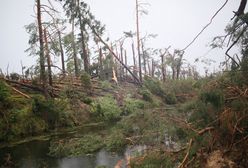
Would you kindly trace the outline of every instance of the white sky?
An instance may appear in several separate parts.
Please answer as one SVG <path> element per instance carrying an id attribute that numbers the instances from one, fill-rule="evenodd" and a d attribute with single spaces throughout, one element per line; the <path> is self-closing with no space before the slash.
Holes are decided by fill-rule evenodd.
<path id="1" fill-rule="evenodd" d="M 165 48 L 171 45 L 173 50 L 175 48 L 183 49 L 208 22 L 213 15 L 226 0 L 140 0 L 151 4 L 147 7 L 149 14 L 140 18 L 141 23 L 140 30 L 143 35 L 149 33 L 158 34 L 157 38 L 149 42 L 149 47 L 158 48 Z M 28 57 L 24 50 L 28 48 L 28 35 L 25 31 L 24 26 L 34 21 L 31 15 L 35 12 L 33 10 L 34 0 L 27 0 L 23 1 L 17 0 L 2 0 L 0 8 L 0 18 L 1 22 L 0 29 L 0 67 L 4 72 L 9 63 L 9 72 L 17 71 L 20 72 L 21 68 L 20 61 L 22 60 L 23 64 L 29 66 L 34 64 L 35 58 Z M 112 40 L 116 40 L 123 36 L 123 31 L 135 31 L 135 0 L 85 0 L 91 7 L 92 12 L 96 17 L 99 20 L 106 25 L 107 32 L 106 33 Z M 184 58 L 193 63 L 196 58 L 205 54 L 210 49 L 206 46 L 215 36 L 224 34 L 224 28 L 233 16 L 233 11 L 237 11 L 240 1 L 234 0 L 229 0 L 227 6 L 220 12 L 211 25 L 200 37 L 186 52 Z M 217 61 L 216 65 L 212 65 L 211 69 L 216 68 L 224 58 L 224 51 L 219 50 L 210 52 L 206 57 Z M 203 70 L 202 65 L 200 65 L 198 69 Z M 44 2 L 47 0 L 40 0 Z"/>

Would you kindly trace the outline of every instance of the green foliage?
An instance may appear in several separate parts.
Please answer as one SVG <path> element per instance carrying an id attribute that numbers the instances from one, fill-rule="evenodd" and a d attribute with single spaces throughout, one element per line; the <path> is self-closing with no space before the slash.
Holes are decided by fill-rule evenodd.
<path id="1" fill-rule="evenodd" d="M 151 93 L 148 89 L 142 88 L 139 90 L 139 92 L 142 96 L 142 97 L 145 101 L 152 102 L 153 102 L 152 95 Z"/>
<path id="2" fill-rule="evenodd" d="M 196 101 L 193 106 L 191 105 L 192 109 L 193 107 L 193 112 L 190 117 L 189 120 L 189 122 L 201 121 L 196 124 L 200 127 L 204 127 L 203 128 L 209 123 L 213 120 L 212 116 L 211 116 L 207 106 L 204 102 L 200 101 Z"/>
<path id="3" fill-rule="evenodd" d="M 100 85 L 103 90 L 108 90 L 112 88 L 112 86 L 110 82 L 106 80 L 102 81 L 101 80 Z"/>
<path id="4" fill-rule="evenodd" d="M 49 153 L 50 156 L 59 157 L 72 156 L 76 156 L 78 155 L 92 153 L 97 151 L 104 147 L 104 144 L 102 139 L 101 136 L 93 134 L 89 135 L 84 135 L 84 136 L 80 138 L 73 138 L 61 140 L 53 141 L 50 142 Z"/>
<path id="5" fill-rule="evenodd" d="M 127 98 L 124 100 L 124 106 L 123 110 L 126 115 L 134 112 L 140 109 L 144 109 L 145 104 L 144 103 L 143 101 L 137 99 Z"/>
<path id="6" fill-rule="evenodd" d="M 90 105 L 93 101 L 90 97 L 88 97 L 85 93 L 79 92 L 76 90 L 68 86 L 68 87 L 65 88 L 60 94 L 60 96 L 65 98 L 68 99 L 70 99 L 68 100 L 72 103 L 70 104 L 75 104 L 75 102 L 77 102 L 79 100 L 85 103 L 86 104 Z"/>
<path id="7" fill-rule="evenodd" d="M 204 91 L 201 92 L 200 97 L 201 101 L 203 101 L 203 102 L 212 104 L 214 107 L 220 110 L 223 106 L 224 104 L 224 96 L 221 90 L 215 89 L 214 90 Z"/>
<path id="8" fill-rule="evenodd" d="M 6 83 L 0 80 L 0 102 L 2 105 L 7 103 L 6 102 L 10 96 L 10 90 Z"/>
<path id="9" fill-rule="evenodd" d="M 34 98 L 32 106 L 32 112 L 36 115 L 44 119 L 48 124 L 50 128 L 53 128 L 63 126 L 71 126 L 73 125 L 69 111 L 70 111 L 69 104 L 64 98 L 64 100 L 58 99 L 53 100 L 55 99 L 46 100 L 42 97 L 39 96 Z"/>
<path id="10" fill-rule="evenodd" d="M 81 76 L 81 81 L 82 85 L 85 90 L 90 92 L 92 89 L 91 77 L 88 73 L 84 72 L 83 73 Z"/>
<path id="11" fill-rule="evenodd" d="M 98 120 L 109 121 L 107 122 L 115 121 L 119 119 L 120 119 L 121 110 L 118 106 L 116 100 L 111 97 L 107 96 L 99 98 L 93 103 L 92 104 L 92 115 L 98 119 Z"/>
<path id="12" fill-rule="evenodd" d="M 162 90 L 162 86 L 160 82 L 160 81 L 152 79 L 152 78 L 145 76 L 144 81 L 144 86 L 152 93 L 158 96 L 163 97 L 164 95 L 165 94 L 163 88 Z"/>
<path id="13" fill-rule="evenodd" d="M 162 167 L 167 168 L 171 168 L 175 167 L 174 163 L 173 162 L 170 157 L 171 156 L 167 156 L 159 152 L 152 152 L 147 155 L 146 156 L 143 161 L 137 161 L 139 160 L 139 156 L 137 159 L 138 160 L 134 159 L 131 161 L 131 167 L 134 168 L 158 168 Z"/>
<path id="14" fill-rule="evenodd" d="M 110 134 L 106 139 L 105 141 L 106 149 L 110 151 L 114 151 L 115 152 L 123 150 L 126 145 L 127 145 L 127 141 L 126 141 L 124 133 L 123 134 L 122 130 L 116 129 L 112 129 L 111 133 Z"/>
<path id="15" fill-rule="evenodd" d="M 145 87 L 152 93 L 162 98 L 165 103 L 170 104 L 176 104 L 177 100 L 174 92 L 169 90 L 165 90 L 162 85 L 160 81 L 153 79 L 149 77 L 145 77 L 144 84 Z"/>

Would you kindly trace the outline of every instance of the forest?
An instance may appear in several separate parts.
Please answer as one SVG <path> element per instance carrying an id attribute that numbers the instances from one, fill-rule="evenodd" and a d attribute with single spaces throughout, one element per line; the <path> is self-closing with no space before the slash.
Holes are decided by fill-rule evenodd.
<path id="1" fill-rule="evenodd" d="M 25 51 L 26 55 L 31 56 L 37 61 L 31 66 L 21 65 L 21 72 L 9 72 L 9 66 L 0 69 L 0 168 L 24 167 L 33 168 L 163 168 L 246 168 L 248 164 L 248 37 L 248 14 L 246 10 L 247 0 L 240 0 L 236 2 L 237 7 L 236 11 L 229 11 L 233 16 L 223 29 L 225 34 L 214 37 L 210 42 L 211 51 L 217 48 L 225 50 L 224 54 L 215 56 L 225 58 L 221 65 L 221 69 L 212 72 L 205 68 L 203 73 L 194 65 L 185 59 L 185 54 L 203 33 L 212 25 L 214 20 L 230 1 L 226 0 L 210 17 L 210 21 L 200 30 L 192 35 L 192 40 L 182 49 L 174 48 L 170 45 L 163 48 L 149 48 L 149 43 L 159 35 L 148 33 L 144 35 L 141 24 L 144 15 L 148 15 L 147 5 L 153 5 L 139 0 L 133 0 L 135 5 L 129 7 L 134 9 L 135 29 L 130 31 L 122 30 L 123 34 L 119 39 L 110 39 L 107 34 L 108 27 L 97 18 L 88 3 L 83 0 L 34 0 L 33 23 L 23 26 L 29 37 L 27 42 L 29 47 Z M 216 60 L 206 59 L 202 61 L 200 57 L 195 59 L 195 63 L 202 62 L 209 65 Z"/>

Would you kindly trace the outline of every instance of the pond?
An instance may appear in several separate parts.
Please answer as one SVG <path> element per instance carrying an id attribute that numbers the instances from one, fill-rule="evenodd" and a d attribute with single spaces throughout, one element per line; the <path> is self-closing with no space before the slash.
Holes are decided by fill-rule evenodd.
<path id="1" fill-rule="evenodd" d="M 0 148 L 0 164 L 0 168 L 4 167 L 6 160 L 10 160 L 14 166 L 12 167 L 25 168 L 94 168 L 104 166 L 107 168 L 113 168 L 116 164 L 121 162 L 124 168 L 126 164 L 126 160 L 127 156 L 131 156 L 146 150 L 146 146 L 141 146 L 127 147 L 124 152 L 120 153 L 112 153 L 107 151 L 103 149 L 94 154 L 88 155 L 83 155 L 75 157 L 68 157 L 58 158 L 52 157 L 48 155 L 49 151 L 50 141 L 54 139 L 66 138 L 70 138 L 77 137 L 90 132 L 97 132 L 103 130 L 105 126 L 98 126 L 82 127 L 77 129 L 73 131 L 61 131 L 57 134 L 47 139 L 39 140 L 34 140 L 10 147 Z"/>
<path id="2" fill-rule="evenodd" d="M 98 166 L 114 167 L 118 161 L 124 158 L 123 154 L 115 154 L 102 150 L 92 155 L 84 155 L 76 157 L 64 158 L 56 158 L 48 156 L 47 154 L 49 151 L 49 141 L 32 141 L 12 147 L 2 148 L 0 151 L 1 165 L 3 165 L 6 159 L 6 157 L 10 156 L 12 161 L 15 165 L 15 167 L 26 168 L 82 168 L 94 168 Z"/>

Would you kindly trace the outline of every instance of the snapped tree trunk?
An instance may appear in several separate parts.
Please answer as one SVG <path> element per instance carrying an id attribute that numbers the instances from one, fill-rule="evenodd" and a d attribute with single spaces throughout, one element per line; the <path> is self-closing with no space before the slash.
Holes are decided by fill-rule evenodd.
<path id="1" fill-rule="evenodd" d="M 124 64 L 123 57 L 123 48 L 121 43 L 120 45 L 120 56 L 121 62 L 123 62 Z M 122 80 L 124 75 L 124 71 L 123 67 L 121 67 L 120 74 L 121 80 Z"/>
<path id="2" fill-rule="evenodd" d="M 125 49 L 125 65 L 128 66 L 127 63 L 127 51 Z M 125 70 L 125 76 L 127 79 L 127 70 Z"/>
<path id="3" fill-rule="evenodd" d="M 61 33 L 59 30 L 58 33 L 59 42 L 60 52 L 61 57 L 62 71 L 64 72 L 62 72 L 65 77 L 66 70 L 65 69 L 64 52 L 62 42 Z"/>
<path id="4" fill-rule="evenodd" d="M 93 32 L 96 36 L 107 48 L 110 52 L 121 65 L 130 73 L 136 82 L 140 85 L 142 84 L 141 82 L 133 73 L 118 57 L 114 52 L 109 46 L 105 41 L 104 43 L 104 41 L 97 33 L 91 25 L 88 26 L 92 29 Z"/>

